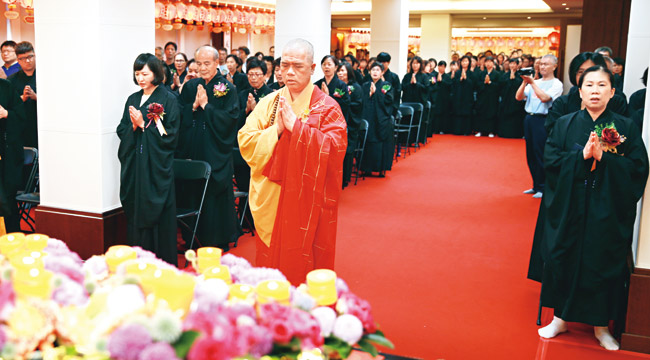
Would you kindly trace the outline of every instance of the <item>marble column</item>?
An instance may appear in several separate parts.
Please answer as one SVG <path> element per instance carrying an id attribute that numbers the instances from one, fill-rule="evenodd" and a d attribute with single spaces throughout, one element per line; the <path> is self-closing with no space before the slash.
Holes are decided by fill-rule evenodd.
<path id="1" fill-rule="evenodd" d="M 451 56 L 451 14 L 421 14 L 421 38 L 420 55 L 423 59 L 434 58 L 439 61 L 444 60 L 449 64 Z"/>
<path id="2" fill-rule="evenodd" d="M 399 75 L 400 79 L 406 72 L 408 49 L 409 4 L 409 0 L 372 0 L 372 5 L 370 22 L 371 30 L 370 56 L 374 57 L 380 52 L 388 52 L 391 56 L 390 70 Z"/>

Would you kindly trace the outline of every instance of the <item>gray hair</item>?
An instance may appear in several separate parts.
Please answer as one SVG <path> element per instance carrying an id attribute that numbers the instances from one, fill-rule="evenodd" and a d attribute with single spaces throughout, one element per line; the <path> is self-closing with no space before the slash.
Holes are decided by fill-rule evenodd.
<path id="1" fill-rule="evenodd" d="M 606 55 L 602 55 L 603 59 L 607 62 L 608 66 L 611 66 L 615 61 L 610 57 Z"/>
<path id="2" fill-rule="evenodd" d="M 558 60 L 556 56 L 552 54 L 548 54 L 546 55 L 545 55 L 541 58 L 544 59 L 544 58 L 551 59 L 556 65 L 558 62 Z"/>
<path id="3" fill-rule="evenodd" d="M 308 62 L 313 63 L 314 59 L 314 50 L 313 45 L 308 41 L 300 38 L 296 38 L 289 41 L 283 48 L 283 52 L 289 49 L 295 49 L 303 51 L 306 54 Z"/>
<path id="4" fill-rule="evenodd" d="M 205 50 L 211 52 L 213 56 L 213 60 L 216 61 L 218 60 L 219 56 L 218 50 L 213 47 L 208 45 L 206 45 L 199 47 L 195 52 L 195 57 L 200 52 Z"/>

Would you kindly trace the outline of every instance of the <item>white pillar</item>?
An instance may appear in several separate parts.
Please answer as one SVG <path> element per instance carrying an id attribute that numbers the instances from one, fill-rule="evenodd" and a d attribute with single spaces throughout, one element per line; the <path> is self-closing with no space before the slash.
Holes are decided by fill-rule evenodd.
<path id="1" fill-rule="evenodd" d="M 308 1 L 300 0 L 276 0 L 275 25 L 275 56 L 280 57 L 284 46 L 287 42 L 295 38 L 301 38 L 310 42 L 314 47 L 314 62 L 317 64 L 315 73 L 311 80 L 317 80 L 323 77 L 320 66 L 320 62 L 323 56 L 330 54 L 331 23 L 331 0 L 312 0 Z"/>
<path id="2" fill-rule="evenodd" d="M 643 85 L 640 79 L 646 67 L 648 67 L 648 60 L 650 56 L 650 27 L 647 17 L 650 12 L 650 1 L 642 0 L 632 0 L 630 10 L 630 17 L 628 35 L 627 52 L 625 56 L 625 71 L 623 92 L 629 97 L 635 90 L 642 89 Z"/>
<path id="3" fill-rule="evenodd" d="M 449 62 L 451 57 L 451 14 L 421 14 L 421 38 L 420 55 L 423 59 L 434 58 L 439 61 L 442 60 Z"/>
<path id="4" fill-rule="evenodd" d="M 650 41 L 650 24 L 647 20 L 647 15 L 650 11 L 650 2 L 643 0 L 633 0 L 631 5 L 625 73 L 624 92 L 629 96 L 643 85 L 639 79 L 646 67 L 650 66 L 650 49 L 647 45 Z M 635 256 L 635 264 L 636 268 L 650 269 L 650 180 L 645 189 L 645 194 L 639 207 L 640 211 L 637 217 L 637 226 L 635 233 L 633 248 Z M 650 96 L 646 95 L 643 126 L 643 137 L 646 147 L 650 149 Z"/>
<path id="5" fill-rule="evenodd" d="M 409 4 L 409 0 L 372 0 L 371 19 L 370 18 L 371 32 L 370 56 L 374 57 L 380 52 L 388 52 L 391 56 L 391 62 L 390 67 L 391 71 L 396 73 L 401 79 L 406 72 L 408 49 Z"/>
<path id="6" fill-rule="evenodd" d="M 564 79 L 563 83 L 564 89 L 564 93 L 568 93 L 571 87 L 573 86 L 569 78 L 569 69 L 570 63 L 573 58 L 580 53 L 580 49 L 581 25 L 568 25 L 566 32 L 565 52 L 564 71 Z"/>
<path id="7" fill-rule="evenodd" d="M 154 1 L 110 0 L 61 0 L 57 1 L 37 0 L 35 6 L 35 51 L 37 64 L 38 118 L 41 206 L 44 212 L 43 217 L 38 213 L 39 225 L 53 232 L 68 226 L 64 223 L 48 226 L 47 216 L 69 216 L 76 219 L 97 220 L 101 223 L 92 231 L 103 230 L 103 215 L 121 206 L 119 198 L 120 166 L 117 156 L 119 141 L 116 132 L 127 96 L 140 89 L 133 83 L 133 63 L 138 54 L 146 52 L 153 53 L 155 45 Z M 79 51 L 62 52 L 61 43 L 65 39 L 73 39 Z M 91 242 L 98 234 L 75 234 L 87 237 L 86 241 Z M 61 56 L 69 57 L 63 62 Z"/>

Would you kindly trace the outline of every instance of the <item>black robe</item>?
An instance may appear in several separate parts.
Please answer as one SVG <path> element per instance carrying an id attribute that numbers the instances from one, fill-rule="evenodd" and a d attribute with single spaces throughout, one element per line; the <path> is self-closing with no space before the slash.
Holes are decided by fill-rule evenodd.
<path id="1" fill-rule="evenodd" d="M 462 70 L 457 70 L 452 81 L 452 99 L 451 97 L 453 118 L 452 122 L 451 133 L 458 135 L 469 135 L 472 131 L 472 125 L 471 121 L 474 105 L 475 77 L 471 71 L 466 71 L 466 79 L 462 80 L 461 79 Z"/>
<path id="2" fill-rule="evenodd" d="M 120 140 L 118 155 L 121 165 L 120 198 L 127 220 L 127 240 L 131 246 L 140 246 L 155 253 L 161 259 L 171 264 L 177 265 L 177 253 L 176 208 L 173 166 L 174 153 L 176 148 L 180 123 L 180 110 L 175 96 L 159 85 L 147 100 L 140 106 L 143 94 L 142 90 L 130 95 L 125 105 L 122 119 L 116 130 Z M 147 118 L 148 106 L 154 103 L 162 104 L 164 111 L 162 123 L 168 135 L 161 135 L 153 122 Z M 133 106 L 141 111 L 146 126 L 144 130 L 138 128 L 134 130 L 130 119 L 129 106 Z"/>
<path id="3" fill-rule="evenodd" d="M 232 77 L 233 79 L 232 83 L 235 85 L 237 93 L 244 90 L 249 89 L 250 85 L 248 81 L 247 75 L 243 73 L 237 71 Z"/>
<path id="4" fill-rule="evenodd" d="M 413 73 L 409 72 L 403 77 L 401 85 L 402 87 L 402 102 L 416 102 L 425 105 L 428 99 L 429 91 L 429 79 L 427 74 L 420 72 L 415 75 L 416 79 L 416 83 L 412 85 L 411 81 Z"/>
<path id="5" fill-rule="evenodd" d="M 15 198 L 17 191 L 22 187 L 23 160 L 24 156 L 23 145 L 23 135 L 25 120 L 25 112 L 23 103 L 13 86 L 9 81 L 0 78 L 0 104 L 8 113 L 7 117 L 0 120 L 0 216 L 4 217 L 7 233 L 20 231 L 20 219 Z"/>
<path id="6" fill-rule="evenodd" d="M 38 148 L 37 116 L 37 101 L 28 98 L 24 101 L 25 121 L 23 136 L 23 146 Z M 21 70 L 9 77 L 8 79 L 13 85 L 19 96 L 23 94 L 25 86 L 29 85 L 34 92 L 37 93 L 36 82 L 36 70 L 31 77 L 26 75 L 22 68 Z"/>
<path id="7" fill-rule="evenodd" d="M 274 91 L 281 89 L 285 85 L 281 85 L 277 82 L 275 82 L 270 85 L 269 86 L 270 89 Z"/>
<path id="8" fill-rule="evenodd" d="M 497 126 L 497 118 L 499 106 L 500 84 L 501 74 L 498 70 L 494 69 L 488 74 L 487 70 L 483 71 L 478 71 L 475 76 L 477 93 L 475 122 L 473 128 L 484 135 L 492 134 L 496 132 Z M 490 83 L 486 85 L 485 80 L 488 75 L 490 79 Z"/>
<path id="9" fill-rule="evenodd" d="M 499 119 L 497 125 L 497 133 L 500 137 L 509 138 L 521 138 L 524 136 L 523 125 L 523 121 L 526 114 L 525 109 L 525 101 L 520 101 L 516 100 L 516 93 L 523 81 L 522 77 L 514 75 L 514 79 L 510 79 L 510 72 L 507 72 L 502 75 L 500 80 L 501 86 L 501 101 L 499 111 Z"/>
<path id="10" fill-rule="evenodd" d="M 347 123 L 349 117 L 350 97 L 347 84 L 342 81 L 335 75 L 327 86 L 329 94 L 339 105 Z M 313 84 L 320 89 L 325 79 L 323 78 Z"/>
<path id="11" fill-rule="evenodd" d="M 365 172 L 383 172 L 391 169 L 394 151 L 394 126 L 392 120 L 392 107 L 394 103 L 394 98 L 398 92 L 388 82 L 384 81 L 378 80 L 376 84 L 376 89 L 372 96 L 370 96 L 370 87 L 373 82 L 368 82 L 363 85 L 361 91 L 363 98 L 363 119 L 367 120 L 369 124 L 363 158 L 361 165 L 361 170 Z M 386 88 L 385 92 L 381 89 Z"/>
<path id="12" fill-rule="evenodd" d="M 216 246 L 229 250 L 229 244 L 239 238 L 241 231 L 234 206 L 233 181 L 233 159 L 232 155 L 237 132 L 237 122 L 239 114 L 239 99 L 234 85 L 217 73 L 206 86 L 203 78 L 192 79 L 185 84 L 179 98 L 182 108 L 180 143 L 177 157 L 185 159 L 202 160 L 210 164 L 212 171 L 199 224 L 197 235 L 202 246 Z M 203 188 L 200 184 L 189 184 L 182 187 L 183 198 L 179 198 L 179 207 L 191 207 L 198 204 Z M 203 110 L 200 106 L 195 110 L 191 109 L 195 100 L 198 85 L 203 85 L 208 95 L 208 103 Z M 228 89 L 225 95 L 220 96 L 214 95 L 214 87 L 224 83 Z M 190 240 L 184 232 L 185 241 Z"/>
<path id="13" fill-rule="evenodd" d="M 451 97 L 452 81 L 450 73 L 442 74 L 441 81 L 438 81 L 436 76 L 436 83 L 432 85 L 434 86 L 433 94 L 434 100 L 432 104 L 432 111 L 434 118 L 434 129 L 437 128 L 439 132 L 448 133 L 452 132 L 451 109 Z"/>
<path id="14" fill-rule="evenodd" d="M 433 71 L 427 74 L 427 100 L 430 102 L 431 106 L 429 113 L 429 122 L 426 133 L 427 137 L 431 137 L 435 133 L 440 132 L 439 124 L 436 118 L 433 114 L 433 109 L 435 105 L 435 98 L 437 94 L 438 87 L 436 86 L 438 73 L 437 71 Z"/>
<path id="15" fill-rule="evenodd" d="M 347 86 L 350 99 L 349 114 L 345 115 L 347 124 L 348 146 L 346 150 L 343 167 L 343 185 L 344 187 L 350 182 L 354 158 L 356 148 L 359 147 L 359 143 L 362 139 L 359 138 L 359 128 L 361 123 L 363 108 L 363 98 L 361 86 L 354 82 L 349 82 Z"/>
<path id="16" fill-rule="evenodd" d="M 394 92 L 393 97 L 392 110 L 391 115 L 396 115 L 400 105 L 400 98 L 399 94 L 401 94 L 401 82 L 397 74 L 390 71 L 391 70 L 387 68 L 383 76 L 385 81 L 390 84 Z"/>
<path id="17" fill-rule="evenodd" d="M 555 308 L 555 315 L 566 321 L 580 322 L 596 326 L 607 326 L 610 319 L 619 319 L 624 309 L 625 283 L 627 272 L 626 260 L 630 252 L 637 202 L 643 194 L 648 175 L 648 156 L 638 129 L 631 120 L 607 110 L 594 122 L 586 109 L 559 118 L 549 135 L 544 154 L 546 177 L 546 185 L 543 203 L 546 213 L 541 249 L 545 263 L 542 285 L 542 305 Z M 625 136 L 626 140 L 616 147 L 617 153 L 605 152 L 592 173 L 593 159 L 583 160 L 583 148 L 595 126 L 601 126 L 613 123 L 619 134 Z"/>
<path id="18" fill-rule="evenodd" d="M 644 129 L 643 128 L 643 122 L 645 105 L 646 89 L 644 88 L 635 92 L 631 95 L 629 99 L 628 114 L 631 119 L 636 123 L 640 130 Z"/>

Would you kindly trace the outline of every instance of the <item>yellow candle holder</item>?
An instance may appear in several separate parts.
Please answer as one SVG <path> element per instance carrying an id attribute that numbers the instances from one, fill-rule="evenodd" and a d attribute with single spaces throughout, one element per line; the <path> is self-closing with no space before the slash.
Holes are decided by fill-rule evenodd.
<path id="1" fill-rule="evenodd" d="M 26 246 L 28 250 L 35 251 L 43 251 L 47 246 L 49 238 L 47 235 L 39 234 L 31 234 L 26 236 L 25 241 Z"/>
<path id="2" fill-rule="evenodd" d="M 129 246 L 123 245 L 116 245 L 109 248 L 105 255 L 105 260 L 111 273 L 114 273 L 119 265 L 125 261 L 137 258 L 137 254 L 134 249 Z"/>
<path id="3" fill-rule="evenodd" d="M 47 270 L 33 268 L 26 271 L 16 271 L 13 275 L 13 285 L 16 295 L 20 297 L 36 297 L 44 299 L 49 299 L 53 289 L 52 281 L 53 273 Z"/>
<path id="4" fill-rule="evenodd" d="M 220 261 L 222 253 L 222 249 L 215 247 L 202 247 L 197 250 L 198 272 L 202 273 L 208 268 L 221 265 Z"/>
<path id="5" fill-rule="evenodd" d="M 307 274 L 307 291 L 316 301 L 319 306 L 328 306 L 334 304 L 338 299 L 336 287 L 337 274 L 333 271 L 328 269 L 318 269 L 312 271 Z"/>
<path id="6" fill-rule="evenodd" d="M 31 269 L 35 268 L 40 270 L 44 270 L 44 264 L 40 252 L 34 252 L 30 253 L 26 252 L 18 252 L 13 255 L 10 259 L 10 263 L 14 269 L 18 272 L 27 272 Z"/>
<path id="7" fill-rule="evenodd" d="M 230 285 L 232 282 L 231 275 L 227 266 L 223 265 L 218 265 L 206 269 L 203 273 L 205 279 L 220 279 Z"/>
<path id="8" fill-rule="evenodd" d="M 23 233 L 10 233 L 0 237 L 0 251 L 3 255 L 8 256 L 17 251 L 21 250 L 24 246 L 25 236 Z"/>
<path id="9" fill-rule="evenodd" d="M 229 298 L 230 300 L 237 301 L 248 300 L 252 300 L 254 295 L 254 289 L 252 286 L 245 284 L 234 284 L 230 286 Z"/>
<path id="10" fill-rule="evenodd" d="M 173 269 L 159 269 L 154 272 L 153 276 L 149 278 L 146 277 L 142 279 L 144 292 L 154 294 L 156 299 L 165 300 L 172 311 L 182 310 L 185 316 L 189 312 L 189 308 L 193 299 L 194 294 L 195 280 L 192 275 L 181 273 Z"/>
<path id="11" fill-rule="evenodd" d="M 255 291 L 257 295 L 257 301 L 261 304 L 268 303 L 272 301 L 287 305 L 290 303 L 290 284 L 288 281 L 278 280 L 266 280 L 259 283 L 256 288 Z"/>

